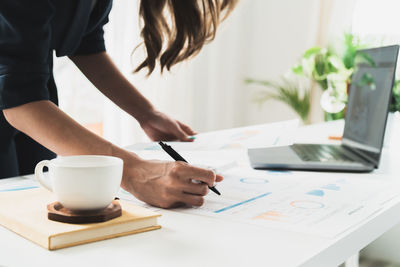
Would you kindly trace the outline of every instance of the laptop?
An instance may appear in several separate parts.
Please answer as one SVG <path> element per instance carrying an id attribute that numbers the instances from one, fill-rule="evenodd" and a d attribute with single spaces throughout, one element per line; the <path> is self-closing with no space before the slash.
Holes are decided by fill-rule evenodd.
<path id="1" fill-rule="evenodd" d="M 248 153 L 252 167 L 256 169 L 326 171 L 359 172 L 370 172 L 379 166 L 389 107 L 391 99 L 399 47 L 398 45 L 356 51 L 356 59 L 359 59 L 352 77 L 345 119 L 345 126 L 341 145 L 309 144 L 294 144 L 290 146 L 248 149 Z"/>

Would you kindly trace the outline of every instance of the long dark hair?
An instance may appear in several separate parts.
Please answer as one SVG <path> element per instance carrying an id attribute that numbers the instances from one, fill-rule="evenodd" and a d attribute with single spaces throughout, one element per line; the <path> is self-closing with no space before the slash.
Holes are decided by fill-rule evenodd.
<path id="1" fill-rule="evenodd" d="M 236 4 L 237 0 L 140 0 L 139 15 L 143 25 L 141 32 L 147 54 L 146 58 L 135 70 L 136 73 L 144 68 L 148 68 L 148 74 L 152 73 L 158 62 L 160 65 L 162 73 L 165 67 L 168 71 L 174 65 L 197 54 L 205 44 L 209 42 L 215 38 L 217 28 L 219 24 L 230 12 Z"/>

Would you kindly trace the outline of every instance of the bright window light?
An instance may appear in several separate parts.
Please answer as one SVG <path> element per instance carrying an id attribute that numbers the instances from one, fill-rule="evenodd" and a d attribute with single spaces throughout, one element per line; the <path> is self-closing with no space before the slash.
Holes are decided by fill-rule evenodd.
<path id="1" fill-rule="evenodd" d="M 352 29 L 354 33 L 360 36 L 371 36 L 380 37 L 389 36 L 393 37 L 393 35 L 400 36 L 400 18 L 399 14 L 400 6 L 400 0 L 358 0 L 356 3 L 354 12 Z"/>

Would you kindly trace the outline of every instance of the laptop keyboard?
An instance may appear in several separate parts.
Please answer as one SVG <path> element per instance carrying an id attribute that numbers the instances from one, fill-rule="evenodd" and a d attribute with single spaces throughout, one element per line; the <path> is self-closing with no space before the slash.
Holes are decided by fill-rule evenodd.
<path id="1" fill-rule="evenodd" d="M 339 146 L 333 145 L 326 145 L 304 144 L 295 144 L 290 147 L 296 152 L 296 153 L 303 161 L 324 162 L 330 161 L 351 162 L 356 162 L 350 158 L 343 152 L 343 148 Z"/>

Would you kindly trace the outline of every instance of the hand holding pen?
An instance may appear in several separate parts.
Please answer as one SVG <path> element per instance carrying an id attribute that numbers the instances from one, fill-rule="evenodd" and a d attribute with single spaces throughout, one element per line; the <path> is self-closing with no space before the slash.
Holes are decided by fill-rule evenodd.
<path id="1" fill-rule="evenodd" d="M 185 159 L 170 146 L 160 141 L 159 144 L 166 153 L 170 156 L 176 161 L 182 161 L 188 163 Z M 208 186 L 210 190 L 211 190 L 218 195 L 222 195 L 221 194 L 214 186 Z"/>

